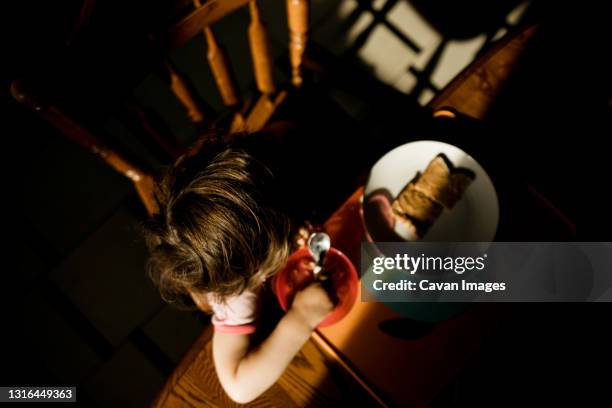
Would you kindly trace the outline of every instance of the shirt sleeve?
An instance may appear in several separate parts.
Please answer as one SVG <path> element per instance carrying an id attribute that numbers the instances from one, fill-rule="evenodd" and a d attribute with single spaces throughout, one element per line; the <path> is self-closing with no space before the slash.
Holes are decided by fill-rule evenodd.
<path id="1" fill-rule="evenodd" d="M 248 290 L 238 295 L 228 297 L 221 302 L 215 300 L 212 295 L 208 295 L 208 301 L 211 306 L 213 312 L 212 323 L 216 332 L 230 333 L 235 334 L 250 334 L 256 331 L 256 320 L 258 316 L 259 302 L 259 298 L 258 293 Z"/>

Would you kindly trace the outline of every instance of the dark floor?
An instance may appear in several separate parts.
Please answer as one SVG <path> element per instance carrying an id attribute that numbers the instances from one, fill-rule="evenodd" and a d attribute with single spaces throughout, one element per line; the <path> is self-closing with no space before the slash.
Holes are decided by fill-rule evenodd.
<path id="1" fill-rule="evenodd" d="M 182 355 L 207 323 L 207 317 L 194 313 L 176 311 L 163 304 L 144 272 L 146 253 L 138 230 L 143 210 L 129 182 L 92 155 L 68 141 L 30 112 L 11 102 L 9 112 L 18 127 L 18 150 L 7 149 L 6 155 L 17 154 L 21 159 L 4 174 L 18 185 L 9 187 L 10 204 L 18 205 L 18 211 L 9 213 L 9 224 L 17 224 L 16 247 L 8 256 L 16 261 L 16 269 L 8 268 L 2 272 L 16 281 L 2 285 L 8 304 L 3 334 L 8 341 L 4 348 L 3 385 L 58 384 L 77 386 L 79 400 L 89 406 L 110 407 L 143 406 L 151 400 Z M 154 76 L 149 76 L 134 92 L 134 98 L 148 101 L 184 141 L 193 138 L 193 131 L 187 122 L 170 118 L 181 113 Z M 329 98 L 358 126 L 363 123 L 374 136 L 386 127 L 372 117 L 372 113 L 385 110 L 379 101 L 365 101 L 341 88 L 327 88 Z M 327 45 L 324 36 L 329 34 L 329 23 L 322 12 L 313 19 L 313 37 L 324 50 Z M 105 131 L 118 139 L 127 129 L 111 116 L 104 124 Z M 415 106 L 425 87 L 434 94 L 436 86 L 420 85 L 418 95 L 410 95 Z M 146 151 L 144 159 L 156 164 L 154 154 Z M 271 33 L 278 36 L 282 31 L 271 23 Z M 200 82 L 202 96 L 212 91 Z M 176 58 L 186 64 L 190 58 L 181 54 Z M 282 53 L 283 44 L 275 41 L 275 49 Z M 331 52 L 337 54 L 337 36 L 336 41 Z"/>
<path id="2" fill-rule="evenodd" d="M 163 304 L 144 271 L 146 251 L 138 230 L 142 212 L 137 196 L 131 190 L 131 186 L 92 155 L 86 154 L 68 142 L 54 136 L 53 145 L 47 149 L 35 179 L 28 182 L 23 193 L 32 207 L 26 207 L 25 230 L 18 249 L 20 291 L 27 288 L 19 298 L 19 303 L 11 305 L 17 326 L 6 330 L 20 333 L 15 349 L 21 368 L 28 367 L 21 380 L 12 373 L 8 377 L 13 384 L 61 384 L 78 386 L 79 401 L 90 400 L 96 406 L 143 406 L 152 398 L 181 356 L 207 323 L 207 317 L 193 313 L 177 311 Z"/>

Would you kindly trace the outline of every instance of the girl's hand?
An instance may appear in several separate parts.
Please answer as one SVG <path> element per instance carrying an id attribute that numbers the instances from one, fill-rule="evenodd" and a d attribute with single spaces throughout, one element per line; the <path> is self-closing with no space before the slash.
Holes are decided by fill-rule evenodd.
<path id="1" fill-rule="evenodd" d="M 313 282 L 296 294 L 293 303 L 291 307 L 312 330 L 331 312 L 334 307 L 334 305 L 326 291 L 319 282 Z"/>
<path id="2" fill-rule="evenodd" d="M 313 225 L 310 221 L 305 221 L 303 225 L 300 226 L 293 236 L 291 241 L 294 250 L 302 247 L 307 245 L 308 239 L 312 233 L 322 231 L 322 227 Z"/>

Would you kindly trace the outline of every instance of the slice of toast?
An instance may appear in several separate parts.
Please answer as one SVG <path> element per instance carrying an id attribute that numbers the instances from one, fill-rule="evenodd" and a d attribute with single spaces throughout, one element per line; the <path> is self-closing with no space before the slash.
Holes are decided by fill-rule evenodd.
<path id="1" fill-rule="evenodd" d="M 465 191 L 474 179 L 473 173 L 462 169 L 457 169 L 460 171 L 453 171 L 452 164 L 440 153 L 430 162 L 425 170 L 415 183 L 414 189 L 420 192 L 448 209 L 452 209 L 462 196 Z"/>
<path id="2" fill-rule="evenodd" d="M 421 239 L 441 214 L 444 208 L 451 209 L 461 198 L 463 194 L 476 176 L 468 169 L 459 168 L 455 169 L 452 163 L 441 153 L 432 159 L 423 173 L 419 173 L 405 186 L 392 203 L 392 209 L 394 214 L 409 235 Z"/>
<path id="3" fill-rule="evenodd" d="M 415 236 L 420 239 L 425 235 L 429 228 L 441 214 L 443 207 L 439 204 L 415 189 L 415 184 L 411 181 L 404 188 L 392 204 L 392 209 L 397 218 L 401 220 L 406 228 Z"/>
<path id="4" fill-rule="evenodd" d="M 392 207 L 396 213 L 405 214 L 418 221 L 427 225 L 431 225 L 439 216 L 443 209 L 441 205 L 428 197 L 424 194 L 416 189 L 414 183 L 409 183 L 400 193 L 394 202 Z"/>

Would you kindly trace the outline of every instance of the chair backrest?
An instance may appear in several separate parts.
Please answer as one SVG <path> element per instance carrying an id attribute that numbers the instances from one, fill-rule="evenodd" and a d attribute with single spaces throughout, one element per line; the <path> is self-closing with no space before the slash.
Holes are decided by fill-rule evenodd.
<path id="1" fill-rule="evenodd" d="M 255 131 L 262 127 L 285 96 L 284 91 L 278 92 L 273 77 L 273 66 L 267 29 L 262 19 L 257 0 L 209 0 L 203 4 L 198 0 L 193 0 L 195 9 L 157 40 L 165 53 L 169 54 L 197 35 L 204 35 L 208 50 L 207 57 L 216 85 L 224 104 L 234 110 L 235 114 L 230 127 L 230 131 Z M 236 85 L 235 76 L 225 50 L 214 34 L 213 25 L 227 15 L 243 7 L 248 7 L 251 22 L 245 33 L 249 42 L 256 86 L 260 94 L 259 99 L 244 107 Z M 286 0 L 287 15 L 289 31 L 289 58 L 291 66 L 291 83 L 298 88 L 303 81 L 301 68 L 307 40 L 309 8 L 308 0 Z M 195 123 L 205 122 L 206 118 L 195 95 L 190 90 L 185 81 L 171 64 L 166 63 L 172 91 L 185 108 L 191 120 Z"/>
<path id="2" fill-rule="evenodd" d="M 286 96 L 286 90 L 278 90 L 273 77 L 273 66 L 267 29 L 262 20 L 257 0 L 208 0 L 202 4 L 200 0 L 193 0 L 193 10 L 165 32 L 152 36 L 163 55 L 169 55 L 189 40 L 198 35 L 203 35 L 207 45 L 207 59 L 223 103 L 234 112 L 227 133 L 256 131 L 263 127 Z M 148 213 L 153 215 L 157 210 L 153 196 L 153 178 L 150 173 L 131 162 L 126 156 L 112 148 L 93 132 L 66 115 L 60 108 L 51 103 L 41 102 L 45 98 L 40 98 L 23 85 L 23 81 L 13 81 L 11 91 L 15 99 L 35 111 L 45 120 L 57 128 L 72 140 L 96 154 L 114 169 L 128 177 L 133 183 Z M 224 48 L 213 33 L 214 24 L 242 7 L 249 7 L 250 25 L 245 31 L 250 48 L 255 80 L 259 95 L 248 103 L 243 102 L 239 93 L 231 65 Z M 297 88 L 303 84 L 302 66 L 308 31 L 309 9 L 309 0 L 286 0 L 289 35 L 289 57 L 291 68 L 291 84 Z M 210 126 L 213 118 L 207 118 L 201 106 L 205 105 L 193 91 L 188 79 L 183 77 L 169 59 L 165 57 L 164 66 L 167 72 L 168 86 L 185 110 L 186 114 L 196 127 L 202 129 Z M 174 159 L 183 154 L 192 154 L 198 151 L 205 142 L 205 134 L 188 147 L 177 145 L 176 139 L 169 135 L 159 132 L 146 120 L 146 116 L 139 107 L 130 104 L 129 108 L 139 119 L 154 143 Z"/>

